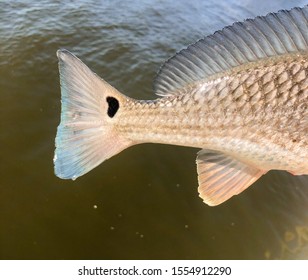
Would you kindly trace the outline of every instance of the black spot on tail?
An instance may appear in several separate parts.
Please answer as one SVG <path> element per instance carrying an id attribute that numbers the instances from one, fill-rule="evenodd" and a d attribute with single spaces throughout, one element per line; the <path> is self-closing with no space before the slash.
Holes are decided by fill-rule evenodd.
<path id="1" fill-rule="evenodd" d="M 106 100 L 108 104 L 108 109 L 107 113 L 110 118 L 114 117 L 114 116 L 117 112 L 119 108 L 119 103 L 117 99 L 113 97 L 107 97 Z"/>

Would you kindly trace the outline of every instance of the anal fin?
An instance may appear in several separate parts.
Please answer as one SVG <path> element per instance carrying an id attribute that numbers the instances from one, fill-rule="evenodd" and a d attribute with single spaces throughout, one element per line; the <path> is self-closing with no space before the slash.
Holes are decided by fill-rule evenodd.
<path id="1" fill-rule="evenodd" d="M 214 206 L 220 204 L 232 197 L 242 192 L 263 175 L 265 171 L 256 168 L 240 161 L 230 156 L 215 151 L 205 150 L 201 150 L 198 154 L 196 162 L 197 163 L 198 181 L 199 185 L 198 190 L 200 196 L 207 205 Z"/>

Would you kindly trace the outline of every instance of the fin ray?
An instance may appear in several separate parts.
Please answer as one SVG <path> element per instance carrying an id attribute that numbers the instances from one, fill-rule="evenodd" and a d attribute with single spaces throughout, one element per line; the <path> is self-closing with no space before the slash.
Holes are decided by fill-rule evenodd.
<path id="1" fill-rule="evenodd" d="M 222 153 L 205 150 L 201 150 L 198 154 L 196 162 L 197 163 L 198 179 L 199 185 L 198 190 L 200 196 L 206 204 L 213 206 L 217 205 L 242 192 L 261 176 L 265 173 L 265 172 L 254 167 L 248 165 Z"/>
<path id="2" fill-rule="evenodd" d="M 119 99 L 121 98 L 121 94 L 95 74 L 84 64 L 76 57 L 66 50 L 58 50 L 61 91 L 61 101 L 62 105 L 61 114 L 61 121 L 57 131 L 55 157 L 54 155 L 55 174 L 59 177 L 65 179 L 74 179 L 86 173 L 98 165 L 105 160 L 118 153 L 132 144 L 131 142 L 117 134 L 108 118 L 107 113 L 108 105 L 106 101 L 106 96 L 113 96 Z"/>
<path id="3" fill-rule="evenodd" d="M 169 59 L 160 69 L 154 83 L 155 93 L 160 96 L 165 96 L 177 94 L 181 94 L 180 89 L 188 84 L 194 83 L 200 80 L 205 80 L 216 74 L 223 72 L 244 64 L 275 56 L 299 52 L 308 50 L 308 6 L 301 8 L 294 8 L 288 11 L 284 10 L 274 13 L 235 23 L 189 46 Z"/>

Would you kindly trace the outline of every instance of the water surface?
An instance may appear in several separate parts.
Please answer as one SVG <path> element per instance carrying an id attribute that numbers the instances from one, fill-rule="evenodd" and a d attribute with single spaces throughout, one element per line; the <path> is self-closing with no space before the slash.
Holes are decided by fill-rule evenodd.
<path id="1" fill-rule="evenodd" d="M 152 81 L 161 63 L 183 47 L 234 21 L 294 6 L 301 6 L 307 1 L 270 1 L 265 0 L 217 1 L 158 1 L 71 1 L 0 1 L 0 105 L 1 142 L 0 195 L 0 259 L 247 259 L 308 258 L 308 180 L 295 178 L 282 172 L 271 172 L 242 194 L 217 207 L 212 208 L 204 204 L 197 194 L 196 149 L 159 145 L 146 144 L 132 147 L 106 162 L 88 174 L 75 181 L 61 180 L 54 176 L 53 167 L 54 140 L 60 117 L 60 94 L 56 50 L 63 47 L 76 54 L 92 69 L 122 92 L 134 98 L 153 99 Z"/>

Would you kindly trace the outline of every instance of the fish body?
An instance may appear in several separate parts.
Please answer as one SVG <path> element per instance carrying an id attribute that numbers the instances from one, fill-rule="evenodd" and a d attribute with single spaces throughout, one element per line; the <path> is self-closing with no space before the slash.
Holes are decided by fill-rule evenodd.
<path id="1" fill-rule="evenodd" d="M 197 157 L 197 165 L 200 197 L 209 205 L 216 205 L 243 191 L 261 176 L 272 169 L 286 170 L 295 175 L 308 174 L 308 20 L 308 6 L 276 13 L 232 25 L 190 46 L 167 61 L 161 69 L 155 83 L 156 94 L 162 97 L 155 100 L 136 100 L 123 95 L 95 74 L 77 58 L 67 51 L 58 51 L 62 96 L 62 112 L 56 140 L 55 171 L 58 177 L 74 179 L 84 174 L 105 160 L 130 146 L 142 143 L 160 143 L 202 148 Z"/>
<path id="2" fill-rule="evenodd" d="M 182 93 L 151 101 L 139 101 L 128 99 L 122 101 L 125 110 L 119 113 L 119 123 L 115 124 L 117 130 L 135 143 L 152 142 L 211 149 L 220 151 L 242 160 L 263 170 L 278 169 L 289 170 L 296 174 L 303 174 L 308 173 L 307 124 L 304 119 L 308 117 L 306 108 L 307 104 L 308 77 L 308 56 L 287 57 L 284 61 L 272 61 L 269 66 L 260 65 L 251 69 L 236 69 L 227 76 L 216 78 L 210 81 L 202 81 L 182 89 Z"/>

